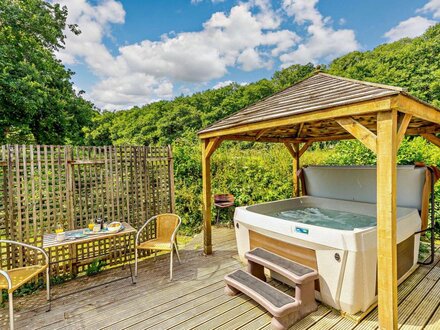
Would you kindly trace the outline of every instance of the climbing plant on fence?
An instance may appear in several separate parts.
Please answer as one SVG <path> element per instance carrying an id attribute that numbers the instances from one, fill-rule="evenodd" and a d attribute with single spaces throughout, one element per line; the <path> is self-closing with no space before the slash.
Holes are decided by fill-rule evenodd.
<path id="1" fill-rule="evenodd" d="M 126 222 L 138 229 L 150 216 L 160 213 L 174 211 L 174 185 L 172 152 L 170 147 L 154 146 L 119 146 L 85 147 L 34 145 L 5 145 L 1 147 L 0 162 L 0 237 L 41 246 L 44 233 L 53 233 L 57 225 L 62 225 L 65 230 L 85 228 L 89 222 L 99 217 L 109 222 L 115 221 Z M 53 274 L 61 275 L 70 273 L 73 267 L 80 272 L 98 256 L 104 256 L 107 265 L 114 265 L 122 262 L 122 254 L 127 244 L 134 248 L 133 241 L 128 242 L 121 238 L 119 242 L 112 242 L 112 246 L 120 247 L 120 251 L 105 252 L 110 243 L 104 240 L 96 247 L 96 242 L 77 247 L 75 252 L 71 247 L 59 247 L 50 251 Z M 30 251 L 20 249 L 6 249 L 3 245 L 1 251 L 1 268 L 22 265 L 34 258 Z M 80 265 L 72 265 L 72 256 L 75 253 L 84 257 Z M 151 238 L 155 236 L 154 225 L 144 234 Z"/>

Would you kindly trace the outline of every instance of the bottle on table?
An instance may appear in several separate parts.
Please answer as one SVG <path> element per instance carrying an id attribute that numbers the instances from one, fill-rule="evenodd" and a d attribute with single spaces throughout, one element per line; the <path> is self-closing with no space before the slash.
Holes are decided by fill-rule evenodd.
<path id="1" fill-rule="evenodd" d="M 100 230 L 103 230 L 103 222 L 101 218 L 99 216 L 96 220 L 96 224 L 98 224 Z"/>

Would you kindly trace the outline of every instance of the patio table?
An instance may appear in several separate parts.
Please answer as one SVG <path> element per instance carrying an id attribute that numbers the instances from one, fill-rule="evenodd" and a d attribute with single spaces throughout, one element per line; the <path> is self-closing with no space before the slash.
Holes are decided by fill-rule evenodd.
<path id="1" fill-rule="evenodd" d="M 84 229 L 71 230 L 65 232 L 65 239 L 62 241 L 56 241 L 56 233 L 46 234 L 43 237 L 43 249 L 48 250 L 50 265 L 61 261 L 52 262 L 51 253 L 51 248 L 63 246 L 68 246 L 71 250 L 69 259 L 63 261 L 72 260 L 74 265 L 79 263 L 77 251 L 77 245 L 102 240 L 108 240 L 109 247 L 107 253 L 95 256 L 94 258 L 110 255 L 113 252 L 119 250 L 114 246 L 115 239 L 112 238 L 128 235 L 134 237 L 136 234 L 137 230 L 127 223 L 121 223 L 124 229 L 118 232 L 110 233 L 88 234 L 82 237 L 74 237 L 75 234 L 84 234 Z M 132 269 L 128 256 L 130 249 L 130 244 L 125 244 L 123 251 L 124 261 L 122 264 L 124 267 L 127 263 L 129 266 L 132 283 L 134 283 Z M 118 278 L 104 283 L 81 290 L 82 291 L 123 279 L 123 278 Z M 49 267 L 49 272 L 51 271 L 51 267 Z M 129 241 L 131 241 L 131 237 L 129 237 Z M 127 278 L 130 276 L 124 277 Z"/>

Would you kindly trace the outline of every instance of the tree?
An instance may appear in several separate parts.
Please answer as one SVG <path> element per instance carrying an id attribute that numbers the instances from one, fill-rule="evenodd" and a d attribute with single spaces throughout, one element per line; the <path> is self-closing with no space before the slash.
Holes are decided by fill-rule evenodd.
<path id="1" fill-rule="evenodd" d="M 383 44 L 371 51 L 361 52 L 353 52 L 334 60 L 329 67 L 329 73 L 356 79 L 398 86 L 406 88 L 411 94 L 423 100 L 431 103 L 440 107 L 440 23 L 431 27 L 421 36 L 413 39 L 405 38 L 389 44 Z"/>
<path id="2" fill-rule="evenodd" d="M 315 71 L 315 66 L 311 63 L 305 64 L 307 65 L 302 65 L 296 64 L 281 70 L 275 72 L 272 78 L 272 81 L 278 91 L 286 88 L 308 77 Z"/>
<path id="3" fill-rule="evenodd" d="M 72 143 L 77 144 L 83 142 L 83 135 L 82 128 L 90 123 L 94 112 L 93 105 L 74 91 L 71 79 L 73 72 L 65 68 L 60 61 L 56 59 L 55 52 L 64 46 L 64 30 L 66 26 L 67 9 L 57 4 L 51 4 L 41 0 L 1 0 L 0 5 L 0 143 L 44 143 L 51 144 Z M 68 26 L 75 33 L 80 33 L 76 26 Z"/>

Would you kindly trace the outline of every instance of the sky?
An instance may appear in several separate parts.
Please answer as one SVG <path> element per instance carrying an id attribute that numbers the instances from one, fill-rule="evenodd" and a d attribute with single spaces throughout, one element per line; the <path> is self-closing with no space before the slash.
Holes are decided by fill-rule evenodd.
<path id="1" fill-rule="evenodd" d="M 381 44 L 405 37 L 415 37 L 422 34 L 428 27 L 440 21 L 440 0 L 255 0 L 49 0 L 68 7 L 67 24 L 77 24 L 82 33 L 78 36 L 66 30 L 66 46 L 55 55 L 69 68 L 75 72 L 73 82 L 76 89 L 85 91 L 84 97 L 90 100 L 99 108 L 105 110 L 120 110 L 182 95 L 224 86 L 232 82 L 243 84 L 271 77 L 275 71 L 296 64 L 326 64 L 335 58 L 355 50 L 363 51 L 372 49 Z"/>

